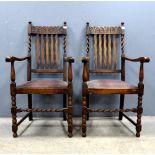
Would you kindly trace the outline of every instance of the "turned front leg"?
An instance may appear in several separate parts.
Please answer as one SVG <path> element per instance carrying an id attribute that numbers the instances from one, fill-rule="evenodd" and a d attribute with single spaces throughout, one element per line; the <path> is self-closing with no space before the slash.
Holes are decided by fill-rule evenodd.
<path id="1" fill-rule="evenodd" d="M 12 129 L 14 139 L 16 136 L 17 138 L 17 130 L 18 128 L 17 123 L 17 119 L 16 112 L 17 114 L 16 109 L 17 109 L 16 104 L 16 84 L 15 80 L 16 78 L 14 65 L 14 61 L 12 61 L 11 64 L 11 72 L 10 76 L 11 80 L 10 88 L 11 98 L 11 102 L 12 100 L 11 104 L 12 108 L 11 106 L 12 121 Z"/>
<path id="2" fill-rule="evenodd" d="M 16 105 L 16 101 L 15 86 L 16 86 L 15 82 L 12 82 L 10 86 L 11 90 L 11 98 L 12 102 L 11 103 L 12 107 L 11 107 L 12 121 L 12 130 L 14 139 L 16 136 L 17 138 L 17 128 L 18 130 L 17 122 L 17 118 L 16 113 L 17 115 L 16 108 L 17 108 Z"/>
<path id="3" fill-rule="evenodd" d="M 142 105 L 142 95 L 138 95 L 138 100 L 137 113 L 137 119 L 136 132 L 136 137 L 140 137 L 140 133 L 142 129 L 141 120 L 143 110 Z"/>
<path id="4" fill-rule="evenodd" d="M 83 96 L 82 99 L 82 136 L 85 137 L 86 137 L 86 127 L 87 113 L 87 107 L 86 96 Z"/>
<path id="5" fill-rule="evenodd" d="M 142 129 L 141 121 L 142 111 L 143 113 L 142 102 L 142 98 L 144 90 L 144 84 L 143 83 L 144 75 L 143 62 L 140 63 L 139 79 L 138 87 L 139 87 L 138 101 L 137 112 L 137 118 L 136 133 L 136 137 L 140 137 L 140 133 Z"/>
<path id="6" fill-rule="evenodd" d="M 86 122 L 88 117 L 89 119 L 89 116 L 87 112 L 87 106 L 89 106 L 87 103 L 89 102 L 88 97 L 89 95 L 87 91 L 88 87 L 87 89 L 87 85 L 86 83 L 89 79 L 89 65 L 88 60 L 89 62 L 89 57 L 84 57 L 83 56 L 82 61 L 84 65 L 83 70 L 83 76 L 82 74 L 83 79 L 82 94 L 82 136 L 85 137 L 86 137 Z"/>
<path id="7" fill-rule="evenodd" d="M 68 136 L 71 137 L 72 137 L 72 127 L 73 129 L 72 125 L 73 127 L 72 118 L 72 97 L 70 94 L 68 97 Z"/>

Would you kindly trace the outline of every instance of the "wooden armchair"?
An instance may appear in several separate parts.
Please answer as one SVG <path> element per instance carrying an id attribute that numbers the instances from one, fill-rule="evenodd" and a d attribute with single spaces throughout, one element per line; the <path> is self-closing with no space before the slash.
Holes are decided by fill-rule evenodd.
<path id="1" fill-rule="evenodd" d="M 23 58 L 19 58 L 12 56 L 7 57 L 6 62 L 11 62 L 11 76 L 10 74 L 11 80 L 10 89 L 12 104 L 11 110 L 12 116 L 12 125 L 13 137 L 17 137 L 17 131 L 18 127 L 28 116 L 30 121 L 33 119 L 32 112 L 63 112 L 63 118 L 68 121 L 68 136 L 72 138 L 72 80 L 72 64 L 75 60 L 71 57 L 67 57 L 66 49 L 67 43 L 66 38 L 67 40 L 67 26 L 65 21 L 63 26 L 33 26 L 31 22 L 29 22 L 28 29 L 28 55 Z M 48 109 L 34 108 L 32 106 L 32 94 L 63 94 L 63 108 L 59 109 L 49 108 Z M 14 63 L 17 61 L 22 61 L 27 59 L 27 82 L 20 85 L 16 85 L 15 79 L 15 72 Z M 48 79 L 44 80 L 40 79 L 35 80 L 31 79 L 31 73 L 63 73 L 63 79 Z M 28 94 L 28 109 L 18 108 L 16 104 L 16 94 Z M 63 37 L 63 52 L 64 50 L 63 59 L 63 67 L 60 66 L 59 61 L 59 46 L 60 46 L 59 42 L 61 37 Z M 33 47 L 31 50 L 32 38 L 35 40 L 34 47 L 35 45 L 36 66 L 38 66 L 34 69 L 31 64 L 32 58 L 31 51 L 33 51 Z M 17 121 L 17 112 L 28 112 L 18 123 Z M 66 105 L 67 96 L 68 94 L 68 105 Z M 68 67 L 68 80 L 67 77 L 67 65 Z M 68 66 L 67 64 L 68 61 Z"/>
<path id="2" fill-rule="evenodd" d="M 123 116 L 129 120 L 132 124 L 136 126 L 136 136 L 140 138 L 140 132 L 142 127 L 141 122 L 141 116 L 143 111 L 142 104 L 142 99 L 144 88 L 143 80 L 144 78 L 144 73 L 143 64 L 151 60 L 147 57 L 140 57 L 135 59 L 127 58 L 124 52 L 124 23 L 121 23 L 121 26 L 117 27 L 95 27 L 89 26 L 89 23 L 87 23 L 86 30 L 86 56 L 81 58 L 84 65 L 83 70 L 83 74 L 82 97 L 82 136 L 85 137 L 86 135 L 86 122 L 89 118 L 89 112 L 119 112 L 119 120 L 122 120 Z M 120 94 L 120 109 L 95 109 L 89 108 L 89 94 Z M 125 81 L 125 62 L 127 61 L 136 62 L 140 62 L 139 81 L 138 85 L 132 85 L 126 82 Z M 125 94 L 138 94 L 138 104 L 136 108 L 128 109 L 124 109 L 124 98 Z M 90 80 L 90 73 L 102 73 L 106 74 L 117 73 L 121 73 L 121 80 L 107 79 Z M 94 66 L 93 69 L 90 69 L 90 59 L 89 54 L 90 48 L 90 37 L 94 38 L 93 39 L 94 62 Z M 116 61 L 116 51 L 121 47 L 121 69 L 118 68 Z M 132 112 L 137 113 L 137 122 L 132 120 L 123 112 Z M 116 41 L 116 38 L 120 40 L 121 41 Z M 118 46 L 119 43 L 121 46 Z"/>

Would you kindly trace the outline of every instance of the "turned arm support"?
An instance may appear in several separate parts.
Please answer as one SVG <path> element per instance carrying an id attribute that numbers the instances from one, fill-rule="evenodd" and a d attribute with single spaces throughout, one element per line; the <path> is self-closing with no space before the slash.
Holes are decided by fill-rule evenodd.
<path id="1" fill-rule="evenodd" d="M 89 57 L 87 56 L 83 57 L 82 56 L 81 60 L 84 65 L 83 68 L 83 82 L 85 82 L 89 80 Z"/>
<path id="2" fill-rule="evenodd" d="M 13 56 L 9 56 L 4 60 L 7 62 L 11 62 L 11 71 L 10 78 L 12 82 L 15 82 L 16 74 L 15 76 L 15 71 L 14 62 L 17 61 L 30 60 L 30 56 L 22 57 L 24 58 L 18 58 Z"/>
<path id="3" fill-rule="evenodd" d="M 122 59 L 122 60 L 126 61 L 125 60 L 133 62 L 140 62 L 139 76 L 139 80 L 138 87 L 140 88 L 141 92 L 142 94 L 143 92 L 144 83 L 143 85 L 144 76 L 144 66 L 143 68 L 144 64 L 144 63 L 148 63 L 150 60 L 150 58 L 148 57 L 144 57 L 134 58 L 136 59 L 125 57 L 123 54 Z"/>
<path id="4" fill-rule="evenodd" d="M 68 82 L 72 82 L 72 63 L 74 63 L 74 58 L 67 56 L 69 57 L 65 56 L 67 57 L 64 57 L 64 61 L 67 62 L 68 62 Z"/>

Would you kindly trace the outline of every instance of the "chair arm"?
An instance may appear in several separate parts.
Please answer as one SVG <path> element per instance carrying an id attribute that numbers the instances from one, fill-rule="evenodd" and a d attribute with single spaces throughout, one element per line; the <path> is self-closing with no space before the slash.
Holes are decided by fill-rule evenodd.
<path id="1" fill-rule="evenodd" d="M 150 58 L 148 57 L 141 57 L 133 59 L 131 58 L 125 57 L 123 54 L 122 59 L 123 60 L 127 60 L 133 62 L 140 62 L 139 77 L 139 81 L 138 86 L 141 94 L 143 94 L 144 86 L 143 82 L 144 78 L 144 69 L 143 65 L 144 63 L 148 63 L 150 60 Z"/>
<path id="2" fill-rule="evenodd" d="M 74 63 L 74 58 L 69 56 L 68 56 L 64 58 L 65 61 L 70 63 Z"/>
<path id="3" fill-rule="evenodd" d="M 123 56 L 122 57 L 122 58 L 129 61 L 136 62 L 146 63 L 150 61 L 150 58 L 148 57 L 142 57 L 136 58 L 132 59 L 134 58 L 130 58 Z"/>
<path id="4" fill-rule="evenodd" d="M 26 60 L 30 60 L 30 56 L 22 57 L 24 58 L 18 58 L 13 56 L 9 56 L 4 60 L 7 62 L 11 62 L 11 69 L 10 78 L 13 83 L 15 83 L 16 76 L 15 71 L 14 62 L 17 61 L 22 61 L 28 59 Z"/>
<path id="5" fill-rule="evenodd" d="M 28 56 L 21 58 L 16 57 L 12 56 L 8 56 L 5 60 L 7 62 L 21 61 L 28 59 L 30 59 L 30 56 Z"/>

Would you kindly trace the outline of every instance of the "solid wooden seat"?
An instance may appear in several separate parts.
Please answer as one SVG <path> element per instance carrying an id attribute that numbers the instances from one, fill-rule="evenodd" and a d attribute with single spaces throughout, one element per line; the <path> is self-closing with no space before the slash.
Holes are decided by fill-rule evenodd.
<path id="1" fill-rule="evenodd" d="M 54 94 L 57 89 L 57 94 L 58 92 L 61 93 L 65 93 L 66 88 L 67 90 L 68 83 L 66 81 L 58 80 L 53 80 L 47 79 L 42 80 L 38 79 L 40 80 L 33 80 L 28 82 L 22 83 L 24 84 L 18 85 L 16 86 L 16 90 L 19 94 L 20 93 L 24 92 L 25 95 L 25 91 L 27 93 L 34 93 L 32 94 L 37 93 L 37 95 L 40 91 L 41 94 L 45 93 L 45 94 L 49 93 L 50 95 L 54 90 Z"/>
<path id="2" fill-rule="evenodd" d="M 88 87 L 88 91 L 91 92 L 98 93 L 107 94 L 112 93 L 116 94 L 123 90 L 123 94 L 126 93 L 131 92 L 131 91 L 135 93 L 137 91 L 138 94 L 138 87 L 125 82 L 125 81 L 118 80 L 106 79 L 99 79 L 97 80 L 93 80 L 86 82 L 86 83 Z"/>
<path id="3" fill-rule="evenodd" d="M 87 128 L 86 122 L 89 118 L 89 112 L 119 112 L 119 120 L 122 120 L 123 116 L 129 120 L 133 124 L 136 126 L 136 136 L 140 138 L 140 132 L 142 127 L 141 124 L 141 116 L 143 111 L 142 104 L 142 99 L 144 87 L 143 81 L 144 77 L 144 71 L 143 69 L 144 63 L 151 61 L 148 57 L 141 57 L 134 59 L 128 58 L 125 56 L 124 45 L 124 38 L 125 30 L 124 23 L 121 23 L 121 26 L 113 27 L 89 26 L 89 23 L 87 23 L 86 30 L 86 56 L 82 57 L 83 69 L 82 97 L 82 136 L 85 137 L 86 135 L 86 126 Z M 89 94 L 120 94 L 120 107 L 116 109 L 108 108 L 103 108 L 95 109 L 89 106 Z M 125 61 L 137 62 L 141 63 L 140 64 L 139 77 L 139 81 L 138 85 L 132 85 L 126 82 L 125 81 Z M 125 94 L 138 94 L 138 104 L 136 108 L 129 108 L 131 109 L 124 108 L 124 102 Z M 121 74 L 121 80 L 108 79 L 104 79 L 104 75 L 102 79 L 98 79 L 90 80 L 90 76 L 96 74 Z M 137 122 L 132 120 L 123 112 L 132 112 L 137 113 Z M 118 62 L 119 58 L 121 52 L 121 63 Z M 90 58 L 90 52 L 95 54 Z"/>

